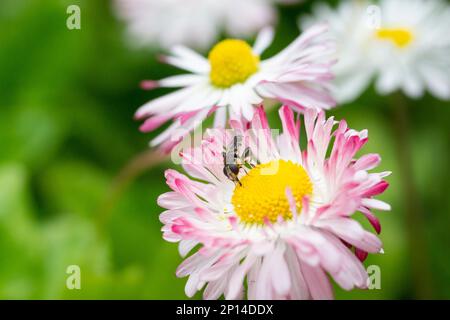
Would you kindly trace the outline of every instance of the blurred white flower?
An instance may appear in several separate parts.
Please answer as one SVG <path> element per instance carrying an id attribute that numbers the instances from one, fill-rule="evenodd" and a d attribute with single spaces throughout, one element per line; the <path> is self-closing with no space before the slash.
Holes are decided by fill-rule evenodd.
<path id="1" fill-rule="evenodd" d="M 248 37 L 263 27 L 273 23 L 276 19 L 276 12 L 275 3 L 297 2 L 293 0 L 189 0 L 115 0 L 115 7 L 118 16 L 127 23 L 129 33 L 137 46 L 151 46 L 167 48 L 180 44 L 203 49 L 208 47 L 217 40 L 220 32 L 225 31 L 230 35 L 236 37 Z"/>
<path id="2" fill-rule="evenodd" d="M 300 22 L 303 27 L 319 22 L 325 21 L 329 23 L 331 35 L 337 41 L 339 62 L 335 66 L 334 71 L 336 75 L 335 86 L 335 96 L 339 102 L 347 102 L 356 98 L 365 90 L 372 80 L 376 78 L 375 86 L 379 94 L 385 95 L 400 89 L 410 98 L 420 98 L 426 89 L 437 98 L 450 99 L 450 8 L 445 2 L 438 0 L 429 1 L 417 0 L 381 0 L 378 6 L 364 1 L 344 1 L 336 10 L 323 3 L 314 7 L 313 16 L 303 17 Z"/>

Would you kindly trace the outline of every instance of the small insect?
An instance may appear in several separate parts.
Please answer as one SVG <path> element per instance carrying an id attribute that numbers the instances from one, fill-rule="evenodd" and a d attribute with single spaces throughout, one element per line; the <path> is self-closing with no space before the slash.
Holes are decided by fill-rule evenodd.
<path id="1" fill-rule="evenodd" d="M 223 171 L 226 177 L 232 181 L 242 186 L 242 184 L 239 180 L 238 176 L 241 169 L 244 169 L 250 167 L 255 167 L 249 162 L 250 158 L 250 148 L 246 147 L 241 155 L 239 155 L 239 151 L 242 145 L 242 136 L 237 136 L 237 135 L 233 137 L 233 141 L 225 150 L 222 154 L 223 155 L 224 165 Z"/>

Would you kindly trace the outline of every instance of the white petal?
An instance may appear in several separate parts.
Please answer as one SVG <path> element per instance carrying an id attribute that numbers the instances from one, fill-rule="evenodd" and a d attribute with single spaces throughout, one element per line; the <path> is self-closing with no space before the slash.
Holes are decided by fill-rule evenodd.
<path id="1" fill-rule="evenodd" d="M 273 40 L 274 36 L 274 31 L 272 27 L 267 27 L 263 29 L 262 29 L 258 35 L 254 45 L 253 48 L 253 52 L 258 55 L 260 55 L 269 47 Z"/>
<path id="2" fill-rule="evenodd" d="M 203 75 L 191 74 L 184 74 L 182 75 L 178 75 L 169 77 L 162 79 L 157 82 L 159 86 L 164 87 L 183 87 L 190 86 L 201 83 L 202 82 L 206 82 L 207 78 Z"/>
<path id="3" fill-rule="evenodd" d="M 374 199 L 363 199 L 362 202 L 363 205 L 368 207 L 380 210 L 384 210 L 387 211 L 391 210 L 391 206 L 388 204 L 380 200 Z"/>

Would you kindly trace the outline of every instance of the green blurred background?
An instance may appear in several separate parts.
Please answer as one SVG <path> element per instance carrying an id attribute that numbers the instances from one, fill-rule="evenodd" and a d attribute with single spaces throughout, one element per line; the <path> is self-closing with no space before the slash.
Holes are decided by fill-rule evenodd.
<path id="1" fill-rule="evenodd" d="M 133 114 L 140 105 L 165 91 L 144 92 L 137 86 L 142 79 L 157 79 L 180 71 L 158 63 L 155 58 L 158 50 L 130 49 L 125 40 L 123 25 L 115 18 L 109 1 L 91 0 L 1 0 L 0 8 L 0 299 L 185 299 L 184 286 L 186 279 L 175 278 L 175 269 L 181 261 L 176 246 L 162 240 L 158 215 L 163 210 L 156 205 L 156 196 L 168 190 L 164 182 L 163 171 L 172 166 L 169 162 L 123 175 L 123 168 L 144 159 L 152 134 L 143 134 L 138 131 L 139 124 L 133 120 Z M 418 101 L 408 101 L 413 169 L 412 179 L 420 196 L 416 199 L 409 199 L 398 173 L 401 165 L 397 159 L 392 100 L 378 97 L 371 88 L 356 102 L 339 108 L 329 113 L 340 119 L 345 118 L 354 129 L 368 128 L 370 140 L 363 152 L 379 152 L 383 159 L 380 169 L 394 171 L 388 179 L 392 185 L 381 198 L 392 205 L 392 212 L 378 212 L 383 228 L 381 236 L 385 246 L 385 254 L 369 257 L 365 265 L 376 264 L 381 268 L 382 290 L 344 292 L 336 287 L 336 298 L 355 299 L 450 298 L 450 217 L 449 212 L 450 104 L 428 96 Z M 264 56 L 273 55 L 298 35 L 296 20 L 300 13 L 308 12 L 310 4 L 281 7 L 275 42 Z M 66 25 L 66 7 L 74 3 L 81 7 L 82 30 L 67 30 Z M 81 290 L 67 290 L 66 285 L 66 267 L 73 264 L 81 266 Z M 405 198 L 420 206 L 424 216 L 412 229 L 407 222 L 404 203 Z M 413 272 L 414 230 L 419 230 L 423 237 L 419 272 Z M 272 112 L 271 120 L 276 124 L 276 112 Z"/>

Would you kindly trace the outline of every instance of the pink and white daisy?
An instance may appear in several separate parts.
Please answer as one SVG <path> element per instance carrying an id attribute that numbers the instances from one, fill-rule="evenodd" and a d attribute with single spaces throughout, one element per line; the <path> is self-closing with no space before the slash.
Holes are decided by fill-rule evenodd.
<path id="1" fill-rule="evenodd" d="M 144 81 L 143 86 L 147 88 L 164 87 L 182 87 L 179 90 L 146 103 L 136 113 L 137 119 L 147 119 L 141 128 L 144 132 L 152 131 L 169 120 L 174 120 L 172 124 L 151 142 L 152 146 L 163 144 L 163 149 L 169 150 L 181 140 L 179 130 L 189 132 L 201 124 L 205 118 L 215 112 L 214 127 L 224 127 L 228 116 L 233 119 L 249 121 L 252 117 L 255 106 L 261 104 L 265 98 L 283 102 L 298 110 L 314 108 L 327 109 L 334 106 L 335 102 L 329 93 L 328 86 L 333 77 L 330 70 L 334 62 L 331 58 L 335 47 L 333 43 L 324 38 L 327 29 L 327 25 L 317 25 L 310 28 L 274 57 L 260 61 L 260 55 L 271 43 L 273 36 L 273 29 L 262 30 L 252 48 L 243 40 L 228 39 L 218 43 L 210 52 L 208 59 L 181 45 L 172 49 L 172 55 L 165 58 L 167 63 L 189 71 L 189 74 L 177 75 L 157 81 Z"/>
<path id="2" fill-rule="evenodd" d="M 348 128 L 345 121 L 336 122 L 333 118 L 326 119 L 323 111 L 307 110 L 303 116 L 307 142 L 305 150 L 299 148 L 300 134 L 300 119 L 295 119 L 293 111 L 284 105 L 279 111 L 284 131 L 276 138 L 272 137 L 263 108 L 257 108 L 247 131 L 237 121 L 229 121 L 233 130 L 209 129 L 201 146 L 181 152 L 184 168 L 189 177 L 174 170 L 166 170 L 167 183 L 172 191 L 161 195 L 157 203 L 167 210 L 160 215 L 164 240 L 179 243 L 179 252 L 184 257 L 194 251 L 178 268 L 176 273 L 178 277 L 189 277 L 184 291 L 190 297 L 203 288 L 204 299 L 216 299 L 224 295 L 226 299 L 332 299 L 333 293 L 327 273 L 344 289 L 366 288 L 368 276 L 362 262 L 369 253 L 382 253 L 382 243 L 376 235 L 367 231 L 352 217 L 356 214 L 364 214 L 377 232 L 381 230 L 380 223 L 371 210 L 390 210 L 389 205 L 372 197 L 384 192 L 389 184 L 383 180 L 390 172 L 375 173 L 367 172 L 379 165 L 380 157 L 376 154 L 367 154 L 355 160 L 355 155 L 367 141 L 367 130 L 357 131 Z M 235 183 L 224 174 L 222 153 L 234 136 L 242 136 L 243 145 L 250 148 L 250 166 L 241 169 L 238 175 L 239 183 Z"/>

